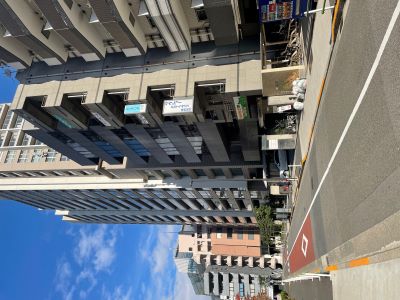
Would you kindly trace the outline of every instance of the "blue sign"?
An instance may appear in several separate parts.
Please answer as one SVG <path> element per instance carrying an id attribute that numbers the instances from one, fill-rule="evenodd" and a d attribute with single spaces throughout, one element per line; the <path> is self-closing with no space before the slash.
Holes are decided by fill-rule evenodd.
<path id="1" fill-rule="evenodd" d="M 262 23 L 271 22 L 289 19 L 302 17 L 307 9 L 307 0 L 259 0 L 259 4 L 260 22 Z"/>
<path id="2" fill-rule="evenodd" d="M 137 114 L 144 113 L 146 110 L 146 104 L 133 104 L 131 105 L 126 105 L 124 109 L 124 114 L 127 115 Z"/>

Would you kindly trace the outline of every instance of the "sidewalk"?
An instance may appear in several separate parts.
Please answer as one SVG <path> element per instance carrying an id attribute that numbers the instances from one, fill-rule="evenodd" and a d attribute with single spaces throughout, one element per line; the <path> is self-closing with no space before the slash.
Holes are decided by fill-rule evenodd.
<path id="1" fill-rule="evenodd" d="M 332 47 L 331 42 L 331 29 L 333 10 L 326 10 L 324 14 L 319 13 L 311 15 L 301 20 L 301 33 L 304 57 L 304 63 L 305 67 L 303 77 L 307 78 L 307 88 L 304 103 L 304 108 L 300 115 L 295 153 L 294 165 L 302 165 L 306 158 L 309 145 L 310 144 L 316 115 L 322 90 L 322 86 L 328 66 Z M 293 181 L 292 184 L 291 207 L 294 207 L 297 195 L 297 187 L 298 181 Z M 292 171 L 293 177 L 299 178 L 301 173 L 300 168 L 296 167 Z M 316 8 L 322 8 L 324 0 L 319 0 Z"/>
<path id="2" fill-rule="evenodd" d="M 336 271 L 331 273 L 331 277 L 333 289 L 333 299 L 336 300 L 348 299 L 357 300 L 395 299 L 399 299 L 400 291 L 400 285 L 398 284 L 400 275 L 400 259 L 396 259 L 387 262 L 354 268 Z"/>
<path id="3" fill-rule="evenodd" d="M 319 102 L 322 84 L 325 76 L 329 61 L 332 46 L 331 39 L 332 10 L 326 10 L 324 14 L 317 13 L 308 17 L 301 21 L 301 33 L 304 47 L 305 65 L 305 76 L 307 79 L 307 88 L 305 96 L 304 107 L 300 117 L 300 123 L 298 133 L 298 141 L 301 160 L 304 160 L 306 155 Z M 318 1 L 317 8 L 322 8 L 324 0 Z"/>
<path id="4" fill-rule="evenodd" d="M 330 278 L 321 278 L 321 280 L 316 279 L 312 280 L 307 280 L 294 282 L 285 285 L 284 289 L 289 295 L 292 299 L 299 300 L 332 300 L 332 283 Z M 343 298 L 340 300 L 347 299 L 348 298 Z"/>

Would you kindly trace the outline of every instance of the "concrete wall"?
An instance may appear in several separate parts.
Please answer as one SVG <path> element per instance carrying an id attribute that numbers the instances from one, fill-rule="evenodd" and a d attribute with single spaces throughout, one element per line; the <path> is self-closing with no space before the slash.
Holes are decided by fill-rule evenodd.
<path id="1" fill-rule="evenodd" d="M 300 71 L 304 69 L 303 65 L 299 66 L 292 66 L 288 67 L 278 68 L 265 69 L 261 71 L 263 96 L 277 96 L 289 93 L 290 95 L 292 88 L 292 81 L 300 77 Z"/>
<path id="2" fill-rule="evenodd" d="M 224 228 L 220 238 L 216 237 L 219 235 L 215 231 L 215 229 L 211 235 L 211 239 L 212 247 L 211 253 L 215 255 L 223 255 L 246 256 L 261 256 L 261 241 L 259 233 L 253 232 L 254 237 L 253 241 L 249 239 L 247 231 L 245 229 L 242 235 L 242 239 L 238 238 L 237 230 L 235 227 L 233 230 L 232 238 L 228 239 L 227 234 L 226 228 Z"/>

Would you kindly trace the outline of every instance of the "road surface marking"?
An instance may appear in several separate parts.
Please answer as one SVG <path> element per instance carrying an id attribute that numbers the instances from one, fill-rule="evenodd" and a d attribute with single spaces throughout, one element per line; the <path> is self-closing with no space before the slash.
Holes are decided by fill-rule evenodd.
<path id="1" fill-rule="evenodd" d="M 337 17 L 338 12 L 340 3 L 340 0 L 337 0 L 336 3 L 335 7 L 334 12 L 333 20 L 331 29 L 332 33 L 331 32 L 332 36 L 332 41 L 334 44 L 335 40 L 335 29 Z"/>
<path id="2" fill-rule="evenodd" d="M 351 114 L 348 120 L 337 145 L 334 151 L 328 164 L 327 168 L 322 177 L 319 185 L 315 193 L 311 203 L 294 241 L 293 245 L 289 253 L 289 258 L 293 250 L 295 244 L 298 238 L 302 228 L 309 214 L 323 184 L 328 174 L 333 163 L 347 133 L 363 100 L 371 82 L 374 75 L 379 65 L 382 56 L 389 39 L 394 27 L 400 13 L 400 0 L 399 0 L 393 13 L 386 31 L 372 66 L 370 71 L 355 105 Z"/>
<path id="3" fill-rule="evenodd" d="M 308 244 L 308 240 L 306 236 L 305 236 L 303 232 L 303 237 L 302 242 L 301 249 L 305 257 L 306 257 Z"/>
<path id="4" fill-rule="evenodd" d="M 334 271 L 338 270 L 338 266 L 336 265 L 330 265 L 326 267 L 325 270 L 325 271 L 330 272 L 330 271 Z"/>
<path id="5" fill-rule="evenodd" d="M 349 266 L 350 268 L 355 267 L 366 265 L 370 264 L 369 263 L 369 258 L 367 257 L 363 257 L 365 258 L 362 258 L 350 261 L 349 264 Z"/>

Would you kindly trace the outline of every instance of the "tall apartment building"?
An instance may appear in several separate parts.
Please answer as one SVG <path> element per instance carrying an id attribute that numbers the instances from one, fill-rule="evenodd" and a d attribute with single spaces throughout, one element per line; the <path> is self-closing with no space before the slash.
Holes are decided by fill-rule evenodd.
<path id="1" fill-rule="evenodd" d="M 182 272 L 187 274 L 192 284 L 195 293 L 199 295 L 204 295 L 217 296 L 221 299 L 234 299 L 238 295 L 242 297 L 249 296 L 253 296 L 259 294 L 262 288 L 260 277 L 267 278 L 272 278 L 280 275 L 279 270 L 273 270 L 270 266 L 271 255 L 262 255 L 260 236 L 258 230 L 254 228 L 236 226 L 234 227 L 205 226 L 197 225 L 184 225 L 178 236 L 178 244 L 175 256 L 175 261 L 178 271 Z"/>
<path id="2" fill-rule="evenodd" d="M 14 114 L 26 120 L 16 138 L 22 145 L 3 144 L 1 165 L 0 198 L 20 201 L 44 209 L 53 209 L 66 220 L 91 223 L 232 224 L 243 226 L 256 225 L 252 207 L 265 203 L 268 192 L 262 180 L 268 174 L 280 174 L 273 167 L 273 159 L 261 151 L 259 135 L 264 131 L 258 15 L 256 1 L 250 0 L 135 0 L 20 0 L 0 0 L 0 61 L 20 69 L 18 76 L 20 83 L 10 107 Z M 37 147 L 45 147 L 40 163 L 31 161 Z M 32 138 L 28 149 L 22 144 L 25 136 Z M 32 145 L 38 140 L 46 145 Z M 15 135 L 7 133 L 7 141 Z"/>

